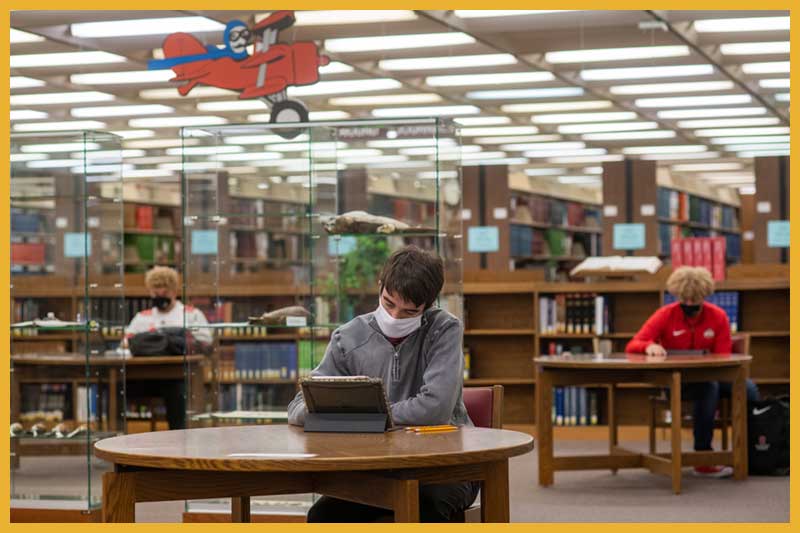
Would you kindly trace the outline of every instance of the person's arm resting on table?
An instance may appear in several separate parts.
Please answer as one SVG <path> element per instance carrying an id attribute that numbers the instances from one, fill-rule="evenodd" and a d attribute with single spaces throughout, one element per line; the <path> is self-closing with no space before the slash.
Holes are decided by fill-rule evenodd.
<path id="1" fill-rule="evenodd" d="M 627 345 L 625 351 L 628 353 L 646 353 L 649 355 L 665 355 L 666 351 L 658 342 L 661 338 L 667 324 L 668 317 L 663 308 L 655 312 L 645 323 Z"/>

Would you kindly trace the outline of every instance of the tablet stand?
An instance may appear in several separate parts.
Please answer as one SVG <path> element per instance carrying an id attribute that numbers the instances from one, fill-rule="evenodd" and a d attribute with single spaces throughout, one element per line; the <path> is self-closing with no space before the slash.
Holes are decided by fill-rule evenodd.
<path id="1" fill-rule="evenodd" d="M 384 432 L 387 426 L 387 415 L 380 413 L 306 413 L 304 427 L 304 431 L 309 432 L 365 433 L 380 433 Z"/>

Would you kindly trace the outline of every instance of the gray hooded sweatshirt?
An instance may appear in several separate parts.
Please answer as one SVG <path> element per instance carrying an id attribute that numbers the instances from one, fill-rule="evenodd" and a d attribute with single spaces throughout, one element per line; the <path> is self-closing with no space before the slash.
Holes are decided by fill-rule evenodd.
<path id="1" fill-rule="evenodd" d="M 420 328 L 395 346 L 383 335 L 372 313 L 361 315 L 336 329 L 333 333 L 322 362 L 312 371 L 311 376 L 351 376 L 360 375 L 382 378 L 394 421 L 398 425 L 436 425 L 441 424 L 472 425 L 462 399 L 463 373 L 463 328 L 460 320 L 446 311 L 431 307 L 423 313 Z M 288 419 L 290 424 L 303 426 L 306 412 L 302 391 L 298 393 L 288 406 Z"/>

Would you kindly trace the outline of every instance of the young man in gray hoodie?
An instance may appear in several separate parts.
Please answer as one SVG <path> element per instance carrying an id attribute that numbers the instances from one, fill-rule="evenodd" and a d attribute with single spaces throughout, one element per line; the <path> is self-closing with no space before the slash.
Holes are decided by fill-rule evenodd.
<path id="1" fill-rule="evenodd" d="M 463 326 L 460 320 L 446 311 L 433 306 L 443 286 L 444 270 L 441 258 L 413 246 L 407 246 L 393 253 L 384 266 L 379 278 L 379 304 L 375 311 L 357 317 L 335 330 L 321 364 L 312 372 L 312 376 L 337 376 L 360 375 L 382 378 L 394 421 L 398 425 L 472 425 L 462 400 L 463 372 Z M 459 518 L 475 499 L 480 485 L 471 483 L 420 486 L 420 519 L 425 522 L 447 522 Z M 308 522 L 374 522 L 386 518 L 392 511 L 323 496 L 309 509 Z M 300 391 L 288 406 L 289 424 L 303 425 L 307 410 Z"/>

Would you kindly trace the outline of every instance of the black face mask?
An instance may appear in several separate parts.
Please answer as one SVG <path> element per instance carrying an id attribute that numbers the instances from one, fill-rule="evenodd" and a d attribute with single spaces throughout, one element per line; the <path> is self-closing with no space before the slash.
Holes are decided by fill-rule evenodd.
<path id="1" fill-rule="evenodd" d="M 700 304 L 693 305 L 685 304 L 680 304 L 681 309 L 687 317 L 694 317 L 700 312 L 701 306 Z"/>
<path id="2" fill-rule="evenodd" d="M 172 302 L 172 298 L 161 296 L 152 298 L 153 305 L 161 311 L 167 310 L 170 306 Z"/>

